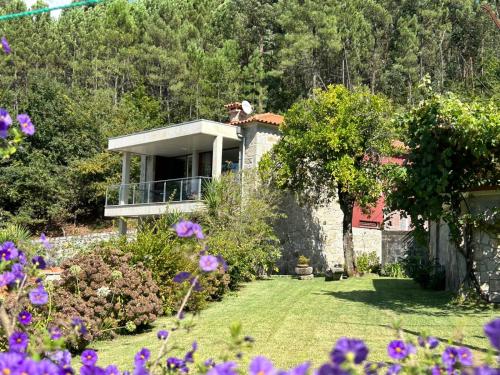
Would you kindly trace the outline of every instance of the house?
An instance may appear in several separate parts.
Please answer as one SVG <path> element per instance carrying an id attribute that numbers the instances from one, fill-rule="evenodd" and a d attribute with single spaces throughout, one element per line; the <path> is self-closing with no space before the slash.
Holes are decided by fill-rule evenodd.
<path id="1" fill-rule="evenodd" d="M 230 119 L 225 123 L 201 119 L 109 139 L 108 150 L 122 153 L 122 184 L 109 186 L 106 197 L 105 217 L 136 218 L 159 215 L 166 211 L 168 202 L 169 209 L 181 212 L 192 212 L 203 207 L 202 199 L 205 182 L 218 177 L 227 169 L 238 171 L 255 168 L 263 155 L 271 149 L 280 139 L 279 125 L 283 122 L 283 116 L 271 113 L 252 114 L 238 102 L 225 105 Z M 301 207 L 291 195 L 285 198 L 282 210 L 288 216 L 276 225 L 283 249 L 283 258 L 279 265 L 282 272 L 288 273 L 292 271 L 299 255 L 309 256 L 316 270 L 321 271 L 343 262 L 342 213 L 336 201 L 325 207 Z M 365 214 L 358 209 L 354 219 L 354 250 L 361 252 L 375 251 L 382 259 L 382 242 L 383 200 L 375 209 L 375 214 Z M 132 155 L 140 156 L 140 182 L 131 183 L 130 178 L 130 164 Z M 120 219 L 120 233 L 126 233 L 126 221 Z"/>

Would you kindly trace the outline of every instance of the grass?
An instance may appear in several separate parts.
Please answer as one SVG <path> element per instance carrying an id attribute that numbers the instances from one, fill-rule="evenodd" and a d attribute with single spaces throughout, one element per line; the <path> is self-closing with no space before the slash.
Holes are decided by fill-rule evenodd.
<path id="1" fill-rule="evenodd" d="M 461 341 L 478 355 L 486 352 L 488 344 L 482 330 L 483 324 L 499 314 L 498 310 L 462 308 L 448 304 L 452 296 L 448 293 L 422 290 L 413 280 L 370 277 L 363 277 L 328 283 L 319 278 L 309 281 L 301 281 L 289 278 L 279 278 L 247 284 L 237 293 L 228 296 L 221 302 L 212 304 L 193 319 L 195 325 L 191 332 L 176 331 L 171 339 L 183 350 L 176 354 L 187 352 L 193 338 L 199 342 L 199 358 L 216 358 L 226 349 L 229 336 L 228 328 L 231 322 L 242 322 L 244 333 L 253 336 L 257 342 L 247 353 L 244 360 L 259 354 L 269 356 L 279 367 L 290 367 L 306 360 L 312 360 L 316 365 L 325 360 L 335 341 L 342 336 L 361 338 L 368 343 L 370 349 L 369 360 L 387 360 L 386 344 L 396 336 L 391 324 L 397 319 L 401 322 L 405 338 L 415 340 L 419 332 L 430 332 L 442 340 L 453 342 Z M 151 331 L 135 335 L 121 336 L 111 341 L 96 342 L 91 346 L 98 350 L 103 364 L 116 363 L 127 366 L 131 365 L 133 354 L 143 347 L 148 347 L 156 354 L 159 344 L 155 334 L 158 329 L 171 326 L 172 318 L 161 318 L 155 324 Z"/>

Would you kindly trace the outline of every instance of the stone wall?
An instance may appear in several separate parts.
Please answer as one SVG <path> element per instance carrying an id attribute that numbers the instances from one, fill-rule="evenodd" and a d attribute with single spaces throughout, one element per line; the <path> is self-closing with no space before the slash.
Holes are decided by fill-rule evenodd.
<path id="1" fill-rule="evenodd" d="M 500 302 L 500 234 L 498 230 L 498 222 L 496 225 L 473 229 L 472 238 L 473 257 L 475 273 L 482 289 L 489 297 L 492 302 Z M 466 275 L 466 259 L 455 247 L 449 236 L 449 228 L 443 221 L 439 223 L 432 223 L 430 227 L 430 246 L 431 256 L 438 260 L 440 264 L 444 266 L 446 271 L 446 289 L 457 291 Z M 466 203 L 463 209 L 473 214 L 488 212 L 493 207 L 500 207 L 500 190 L 492 190 L 467 193 Z"/>
<path id="2" fill-rule="evenodd" d="M 343 214 L 338 203 L 334 202 L 322 207 L 315 208 L 308 206 L 300 206 L 293 195 L 289 194 L 284 197 L 281 206 L 282 212 L 286 217 L 280 220 L 276 226 L 276 231 L 282 247 L 282 257 L 278 264 L 280 273 L 293 274 L 298 257 L 302 254 L 310 259 L 315 273 L 321 273 L 336 265 L 344 263 L 343 244 L 343 231 L 342 226 Z M 376 252 L 380 259 L 382 255 L 382 232 L 377 229 L 353 228 L 353 237 L 354 249 L 357 254 L 365 252 Z"/>
<path id="3" fill-rule="evenodd" d="M 256 168 L 260 160 L 265 153 L 271 150 L 272 146 L 278 142 L 281 136 L 279 130 L 276 126 L 252 123 L 245 126 L 245 151 L 244 164 L 243 162 L 244 169 L 249 169 Z"/>
<path id="4" fill-rule="evenodd" d="M 402 259 L 406 255 L 413 243 L 411 236 L 409 231 L 398 231 L 392 230 L 388 231 L 384 230 L 381 235 L 382 235 L 382 248 L 381 261 L 382 265 L 392 263 L 396 263 Z"/>
<path id="5" fill-rule="evenodd" d="M 115 232 L 110 232 L 94 233 L 83 235 L 71 236 L 55 237 L 49 238 L 49 242 L 54 246 L 51 249 L 47 251 L 47 256 L 52 262 L 57 264 L 64 260 L 73 256 L 85 249 L 100 242 L 106 241 L 118 238 L 119 234 L 116 230 Z M 134 239 L 137 233 L 130 230 L 127 234 L 128 241 Z"/>

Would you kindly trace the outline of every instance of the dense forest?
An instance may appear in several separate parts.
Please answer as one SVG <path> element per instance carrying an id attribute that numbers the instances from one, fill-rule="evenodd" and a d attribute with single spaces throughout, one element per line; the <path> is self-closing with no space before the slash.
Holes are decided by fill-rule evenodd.
<path id="1" fill-rule="evenodd" d="M 247 98 L 260 111 L 285 112 L 293 102 L 330 83 L 341 83 L 349 87 L 366 84 L 372 92 L 385 94 L 401 109 L 419 101 L 419 80 L 428 73 L 437 92 L 453 91 L 465 98 L 500 99 L 500 33 L 492 19 L 477 0 L 135 0 L 110 0 L 100 5 L 65 10 L 57 20 L 47 14 L 0 22 L 0 34 L 7 36 L 14 53 L 0 62 L 0 105 L 14 112 L 25 111 L 31 115 L 38 130 L 11 159 L 0 162 L 0 223 L 12 220 L 45 229 L 69 222 L 84 222 L 101 218 L 106 184 L 119 180 L 120 156 L 105 152 L 107 137 L 196 118 L 225 120 L 224 103 Z M 25 10 L 26 6 L 22 0 L 0 0 L 0 15 Z M 490 5 L 498 13 L 500 5 L 498 1 Z M 34 7 L 47 5 L 40 1 Z"/>

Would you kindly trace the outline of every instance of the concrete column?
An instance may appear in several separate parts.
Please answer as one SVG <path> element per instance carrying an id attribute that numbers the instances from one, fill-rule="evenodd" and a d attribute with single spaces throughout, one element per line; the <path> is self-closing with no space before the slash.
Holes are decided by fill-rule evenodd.
<path id="1" fill-rule="evenodd" d="M 212 176 L 213 178 L 217 178 L 221 175 L 222 171 L 222 156 L 223 142 L 223 138 L 221 135 L 217 135 L 219 136 L 216 136 L 213 142 L 213 148 L 212 171 Z"/>
<path id="2" fill-rule="evenodd" d="M 122 185 L 120 189 L 120 205 L 127 204 L 128 202 L 128 186 L 123 186 L 130 183 L 130 166 L 131 154 L 128 152 L 123 152 L 122 161 L 122 179 L 121 183 Z M 127 230 L 127 223 L 123 218 L 119 218 L 119 233 L 126 236 Z"/>

